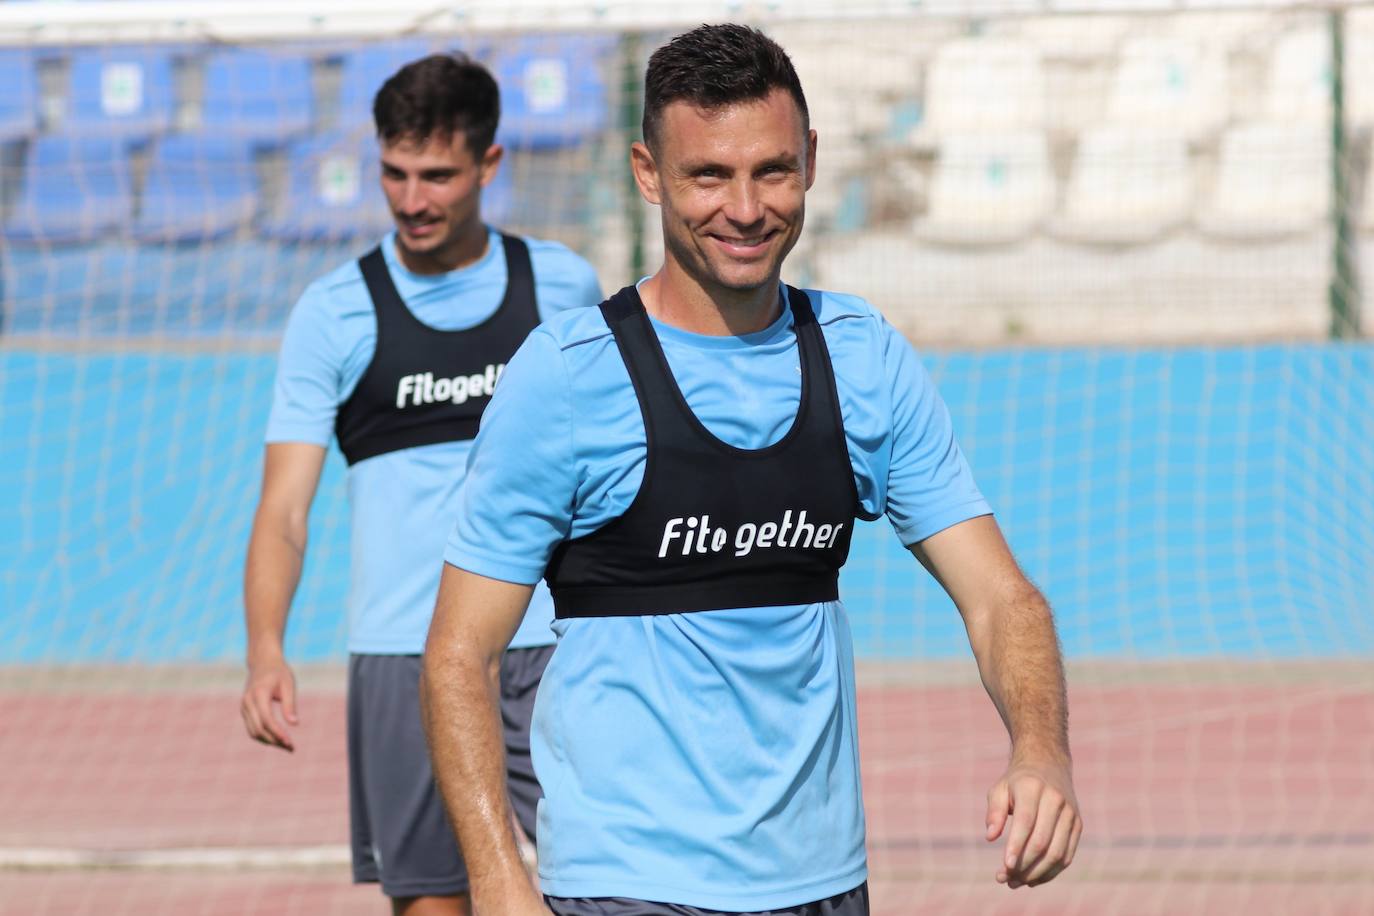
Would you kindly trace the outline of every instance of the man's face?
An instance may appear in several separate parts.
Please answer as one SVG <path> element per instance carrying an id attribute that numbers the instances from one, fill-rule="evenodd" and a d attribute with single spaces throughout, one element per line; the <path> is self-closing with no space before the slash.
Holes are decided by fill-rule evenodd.
<path id="1" fill-rule="evenodd" d="M 501 154 L 500 146 L 492 145 L 480 159 L 474 156 L 462 134 L 456 132 L 450 136 L 438 135 L 419 142 L 412 138 L 401 138 L 381 144 L 381 184 L 396 226 L 398 243 L 404 253 L 426 260 L 441 261 L 480 221 L 480 190 L 495 176 Z"/>
<path id="2" fill-rule="evenodd" d="M 803 227 L 805 193 L 814 180 L 816 133 L 805 129 L 797 104 L 785 90 L 776 89 L 763 98 L 705 111 L 685 101 L 672 102 L 663 109 L 654 152 L 637 143 L 633 156 L 636 176 L 645 199 L 660 205 L 667 253 L 707 289 L 718 288 L 744 292 L 777 282 L 782 260 L 795 244 Z"/>

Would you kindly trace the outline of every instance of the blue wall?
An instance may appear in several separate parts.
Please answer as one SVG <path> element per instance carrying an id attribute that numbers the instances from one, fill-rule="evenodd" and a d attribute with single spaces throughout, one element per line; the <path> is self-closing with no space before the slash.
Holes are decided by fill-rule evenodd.
<path id="1" fill-rule="evenodd" d="M 1311 657 L 1374 653 L 1374 345 L 1137 350 L 1091 349 L 938 353 L 925 356 L 955 416 L 960 438 L 1018 556 L 1056 606 L 1066 651 L 1072 656 Z M 270 353 L 59 353 L 0 349 L 0 662 L 235 660 L 243 653 L 239 593 L 244 547 L 255 499 L 274 358 Z M 968 652 L 957 613 L 881 521 L 858 531 L 843 588 L 861 654 L 872 657 L 947 657 Z M 341 461 L 332 457 L 316 504 L 307 572 L 290 624 L 289 651 L 297 660 L 341 658 L 348 546 Z"/>

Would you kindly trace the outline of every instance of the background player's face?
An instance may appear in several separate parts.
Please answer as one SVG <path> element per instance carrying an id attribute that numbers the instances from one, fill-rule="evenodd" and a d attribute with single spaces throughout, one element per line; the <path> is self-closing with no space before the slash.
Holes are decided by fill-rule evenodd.
<path id="1" fill-rule="evenodd" d="M 462 253 L 463 242 L 482 230 L 480 207 L 481 189 L 494 178 L 501 156 L 501 146 L 493 144 L 480 158 L 474 155 L 461 133 L 434 136 L 420 143 L 409 137 L 381 143 L 381 184 L 396 225 L 398 243 L 408 267 L 417 268 L 416 261 L 435 269 L 451 269 Z"/>
<path id="2" fill-rule="evenodd" d="M 677 262 L 707 288 L 714 287 L 743 292 L 777 282 L 782 260 L 795 244 L 803 227 L 805 193 L 814 181 L 816 134 L 805 129 L 797 104 L 785 90 L 775 89 L 766 97 L 706 111 L 684 101 L 669 103 L 662 112 L 656 151 L 637 143 L 633 156 L 637 180 L 647 200 L 660 205 L 667 256 Z"/>

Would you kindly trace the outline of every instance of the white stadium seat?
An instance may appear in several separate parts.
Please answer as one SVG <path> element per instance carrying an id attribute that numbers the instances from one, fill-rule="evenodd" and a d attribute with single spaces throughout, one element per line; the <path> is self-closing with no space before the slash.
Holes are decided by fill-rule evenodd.
<path id="1" fill-rule="evenodd" d="M 956 134 L 945 137 L 940 147 L 938 164 L 931 185 L 927 214 L 916 222 L 916 232 L 926 240 L 951 244 L 1001 244 L 1017 240 L 1037 228 L 1054 205 L 1054 185 L 1046 136 L 1038 130 L 1004 134 Z"/>
<path id="2" fill-rule="evenodd" d="M 1276 120 L 1328 120 L 1330 116 L 1332 75 L 1330 32 L 1324 25 L 1315 25 L 1281 35 L 1270 53 L 1265 109 L 1267 117 Z"/>
<path id="3" fill-rule="evenodd" d="M 1374 128 L 1374 8 L 1358 11 L 1366 15 L 1357 18 L 1354 11 L 1349 16 L 1344 53 L 1345 63 L 1345 110 L 1348 123 L 1358 128 Z"/>
<path id="4" fill-rule="evenodd" d="M 1132 22 L 1127 16 L 1094 15 L 1060 15 L 1031 17 L 1020 20 L 1011 20 L 994 25 L 1006 31 L 1000 34 L 1017 35 L 1035 45 L 1044 59 L 1083 62 L 1106 60 L 1112 58 L 1131 28 Z"/>
<path id="5" fill-rule="evenodd" d="M 1154 132 L 1133 127 L 1108 125 L 1088 130 L 1081 136 L 1061 215 L 1053 226 L 1056 234 L 1079 241 L 1118 244 L 1147 242 L 1186 221 L 1194 188 L 1186 141 L 1181 134 Z"/>
<path id="6" fill-rule="evenodd" d="M 1304 233 L 1318 227 L 1329 216 L 1331 151 L 1326 124 L 1310 121 L 1300 123 L 1269 121 L 1236 125 L 1222 136 L 1215 186 L 1197 218 L 1199 227 L 1210 234 L 1241 238 L 1263 238 Z"/>
<path id="7" fill-rule="evenodd" d="M 939 49 L 930 64 L 925 87 L 925 118 L 914 139 L 918 142 L 933 141 L 951 134 L 1037 130 L 1043 126 L 1045 101 L 1043 76 L 1038 52 L 1031 44 L 1012 39 L 992 38 L 966 38 L 950 42 Z"/>
<path id="8" fill-rule="evenodd" d="M 1260 41 L 1272 27 L 1274 12 L 1260 9 L 1208 9 L 1204 7 L 1168 17 L 1167 24 L 1170 32 L 1178 37 L 1199 42 L 1220 51 L 1228 51 L 1254 41 Z"/>
<path id="9" fill-rule="evenodd" d="M 1166 129 L 1183 132 L 1188 137 L 1204 137 L 1222 127 L 1228 118 L 1228 79 L 1226 58 L 1219 52 L 1185 39 L 1162 37 L 1141 37 L 1128 40 L 1121 50 L 1108 98 L 1107 119 L 1115 123 L 1149 129 Z"/>

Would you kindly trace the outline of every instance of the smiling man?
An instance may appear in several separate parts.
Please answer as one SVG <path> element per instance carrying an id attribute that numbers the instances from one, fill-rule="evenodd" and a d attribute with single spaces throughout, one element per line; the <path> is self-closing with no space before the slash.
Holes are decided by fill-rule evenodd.
<path id="1" fill-rule="evenodd" d="M 425 653 L 422 695 L 436 773 L 474 874 L 473 901 L 481 913 L 574 916 L 698 916 L 723 913 L 859 916 L 869 911 L 851 634 L 837 584 L 856 520 L 887 515 L 899 537 L 948 590 L 964 618 L 984 682 L 1013 739 L 1009 767 L 988 797 L 986 837 L 1009 836 L 995 879 L 1014 887 L 1047 881 L 1070 863 L 1081 828 L 1071 778 L 1062 669 L 1049 606 L 1019 571 L 955 441 L 948 412 L 909 344 L 867 303 L 855 296 L 783 285 L 780 268 L 803 229 L 805 196 L 817 169 L 817 143 L 799 81 L 783 49 L 754 29 L 703 25 L 655 51 L 646 76 L 643 136 L 629 157 L 640 192 L 660 211 L 666 254 L 661 270 L 594 309 L 563 315 L 538 329 L 512 360 L 474 447 Z M 536 704 L 533 753 L 546 794 L 539 813 L 540 894 L 529 883 L 508 835 L 495 668 L 541 576 L 553 590 L 559 639 Z"/>
<path id="2" fill-rule="evenodd" d="M 331 437 L 347 460 L 351 509 L 351 577 L 349 593 L 348 747 L 354 880 L 380 883 L 396 914 L 466 914 L 468 878 L 436 790 L 419 717 L 420 655 L 438 587 L 440 563 L 472 439 L 506 362 L 540 319 L 602 298 L 589 264 L 559 244 L 500 234 L 481 220 L 481 194 L 501 166 L 502 147 L 494 142 L 499 115 L 499 88 L 486 69 L 461 55 L 435 55 L 404 66 L 382 86 L 374 101 L 383 190 L 396 226 L 371 252 L 312 283 L 291 312 L 282 345 L 267 440 L 263 486 L 248 552 L 245 586 L 249 673 L 240 708 L 249 736 L 265 744 L 292 751 L 298 718 L 294 677 L 285 657 L 282 637 L 306 548 L 306 522 Z M 528 730 L 535 689 L 552 649 L 551 604 L 544 590 L 534 600 L 500 665 L 508 788 L 521 829 L 533 835 L 539 790 L 530 761 Z"/>

